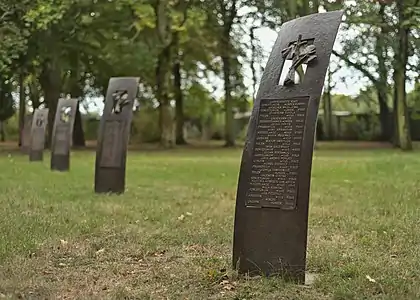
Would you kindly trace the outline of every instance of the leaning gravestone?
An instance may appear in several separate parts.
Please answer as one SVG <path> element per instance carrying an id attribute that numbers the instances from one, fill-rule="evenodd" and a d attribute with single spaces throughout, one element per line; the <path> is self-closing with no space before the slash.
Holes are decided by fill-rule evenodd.
<path id="1" fill-rule="evenodd" d="M 236 203 L 233 254 L 233 265 L 240 273 L 274 275 L 279 275 L 298 283 L 304 283 L 305 279 L 307 232 L 310 182 L 315 129 L 320 98 L 330 57 L 342 15 L 341 10 L 302 17 L 283 24 L 263 74 L 250 121 L 240 169 Z M 287 71 L 281 76 L 283 68 Z"/>
<path id="2" fill-rule="evenodd" d="M 137 95 L 139 78 L 129 77 L 122 77 L 120 78 L 111 78 L 109 84 L 106 97 L 104 110 L 100 124 L 97 146 L 95 172 L 95 193 L 123 193 L 125 188 L 125 178 L 126 156 L 133 110 L 134 99 Z"/>
<path id="3" fill-rule="evenodd" d="M 45 138 L 46 130 L 48 122 L 48 116 L 49 108 L 44 108 L 42 109 L 36 109 L 33 116 L 32 121 L 31 133 L 30 140 L 30 146 L 29 157 L 30 161 L 43 161 L 43 153 L 45 146 Z"/>
<path id="4" fill-rule="evenodd" d="M 51 170 L 64 171 L 69 170 L 70 164 L 70 151 L 74 124 L 78 100 L 76 99 L 59 99 L 59 100 L 55 117 L 52 139 L 51 158 Z"/>
<path id="5" fill-rule="evenodd" d="M 33 115 L 25 115 L 24 120 L 24 124 L 21 135 L 21 142 L 22 140 L 21 149 L 22 153 L 27 154 L 29 153 L 30 146 L 31 130 Z"/>

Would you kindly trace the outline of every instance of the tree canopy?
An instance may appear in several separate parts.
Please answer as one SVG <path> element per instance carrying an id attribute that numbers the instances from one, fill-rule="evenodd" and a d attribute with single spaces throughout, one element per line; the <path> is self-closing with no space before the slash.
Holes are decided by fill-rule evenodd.
<path id="1" fill-rule="evenodd" d="M 354 75 L 367 79 L 369 83 L 368 91 L 363 92 L 353 100 L 377 108 L 382 132 L 381 137 L 404 149 L 411 149 L 408 108 L 419 100 L 407 96 L 406 86 L 419 81 L 420 33 L 420 9 L 418 0 L 396 1 L 364 1 L 280 0 L 219 0 L 211 1 L 189 0 L 130 0 L 108 1 L 76 0 L 0 0 L 0 34 L 2 41 L 0 52 L 0 69 L 2 73 L 2 86 L 7 86 L 6 82 L 15 82 L 11 87 L 15 95 L 20 94 L 19 105 L 20 117 L 42 105 L 50 108 L 50 132 L 58 98 L 68 96 L 80 99 L 80 111 L 86 114 L 93 103 L 105 95 L 109 78 L 117 76 L 138 76 L 141 80 L 137 109 L 147 108 L 155 111 L 159 142 L 166 147 L 186 142 L 183 127 L 188 120 L 200 120 L 202 126 L 222 121 L 222 135 L 227 146 L 233 146 L 238 135 L 235 125 L 235 113 L 249 110 L 254 98 L 265 59 L 264 47 L 256 36 L 256 29 L 267 27 L 277 30 L 283 22 L 319 11 L 345 9 L 345 17 L 334 53 L 338 59 L 340 67 L 355 70 Z M 84 143 L 83 128 L 78 117 L 75 132 L 80 144 Z M 10 106 L 3 96 L 1 110 Z M 247 86 L 245 78 L 250 77 L 253 86 Z M 5 120 L 12 116 L 8 113 L 2 115 Z M 324 107 L 335 109 L 333 103 Z M 325 89 L 329 94 L 335 89 Z M 215 90 L 224 90 L 221 95 Z M 393 113 L 394 119 L 387 117 Z"/>

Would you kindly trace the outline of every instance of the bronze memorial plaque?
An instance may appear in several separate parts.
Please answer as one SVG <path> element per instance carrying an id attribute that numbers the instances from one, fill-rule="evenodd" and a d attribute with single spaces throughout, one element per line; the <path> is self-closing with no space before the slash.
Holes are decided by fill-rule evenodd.
<path id="1" fill-rule="evenodd" d="M 107 134 L 104 136 L 103 143 L 103 150 L 101 156 L 100 166 L 102 167 L 115 168 L 119 168 L 121 165 L 121 156 L 119 152 L 119 148 L 122 142 L 123 130 L 124 128 L 123 121 L 107 121 L 104 126 L 104 130 Z"/>
<path id="2" fill-rule="evenodd" d="M 55 136 L 55 149 L 54 153 L 57 155 L 67 155 L 69 148 L 67 144 L 68 142 L 69 144 L 69 132 L 70 128 L 67 126 L 58 126 L 56 127 Z"/>
<path id="3" fill-rule="evenodd" d="M 322 89 L 332 50 L 343 12 L 335 11 L 325 13 L 313 14 L 283 23 L 263 74 L 250 119 L 240 168 L 236 200 L 232 266 L 242 273 L 253 275 L 278 275 L 298 283 L 303 283 L 305 279 L 308 215 L 312 159 L 317 115 Z"/>
<path id="4" fill-rule="evenodd" d="M 139 78 L 131 77 L 123 77 L 119 78 L 111 78 L 109 84 L 105 101 L 105 105 L 100 125 L 97 146 L 95 170 L 95 193 L 123 193 L 125 189 L 125 179 L 126 159 L 128 142 L 133 110 L 134 101 L 137 95 L 139 82 Z"/>
<path id="5" fill-rule="evenodd" d="M 70 154 L 73 131 L 78 101 L 77 99 L 65 99 L 61 98 L 63 99 L 59 99 L 55 116 L 53 132 L 52 146 L 51 153 L 51 170 L 62 171 L 68 171 L 70 168 Z"/>
<path id="6" fill-rule="evenodd" d="M 307 106 L 309 98 L 306 97 L 302 98 L 278 100 L 261 99 L 257 128 L 255 136 L 255 144 L 253 156 L 252 167 L 246 201 L 247 207 L 257 207 L 278 208 L 286 210 L 290 210 L 295 209 L 297 200 L 298 174 L 301 148 L 304 130 Z"/>

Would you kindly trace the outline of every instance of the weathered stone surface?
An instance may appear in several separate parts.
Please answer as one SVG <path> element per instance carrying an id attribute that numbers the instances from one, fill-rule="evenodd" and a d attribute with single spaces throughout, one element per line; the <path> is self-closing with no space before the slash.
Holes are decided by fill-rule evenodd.
<path id="1" fill-rule="evenodd" d="M 132 117 L 134 100 L 137 95 L 139 78 L 129 77 L 123 77 L 119 78 L 110 78 L 104 110 L 101 120 L 97 147 L 95 173 L 95 193 L 123 193 L 125 188 L 125 173 L 127 148 Z"/>
<path id="2" fill-rule="evenodd" d="M 299 283 L 305 283 L 306 248 L 310 182 L 314 137 L 319 103 L 330 56 L 342 15 L 341 11 L 309 15 L 283 24 L 265 69 L 249 123 L 248 132 L 241 163 L 236 202 L 233 255 L 233 265 L 240 273 L 278 275 Z M 286 60 L 291 60 L 291 66 L 283 80 L 279 80 Z"/>

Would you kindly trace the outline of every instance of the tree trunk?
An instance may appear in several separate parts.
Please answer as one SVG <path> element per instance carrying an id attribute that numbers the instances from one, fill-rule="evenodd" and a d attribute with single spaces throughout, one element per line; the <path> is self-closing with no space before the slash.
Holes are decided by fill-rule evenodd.
<path id="1" fill-rule="evenodd" d="M 77 99 L 78 101 L 76 108 L 75 114 L 75 118 L 73 134 L 72 138 L 73 146 L 76 147 L 85 147 L 86 145 L 84 132 L 83 127 L 83 122 L 80 110 L 80 102 L 82 99 L 83 91 L 79 83 L 79 78 L 77 77 L 79 72 L 72 72 L 72 74 L 76 74 L 71 78 L 71 97 Z"/>
<path id="2" fill-rule="evenodd" d="M 406 15 L 403 1 L 397 1 L 397 5 L 399 13 L 399 22 L 398 37 L 399 43 L 398 52 L 395 57 L 397 61 L 395 65 L 395 94 L 397 103 L 397 120 L 399 141 L 399 145 L 402 150 L 412 150 L 412 145 L 408 112 L 406 100 L 406 91 L 405 87 L 406 81 L 406 67 L 408 59 L 408 43 L 409 29 L 403 24 Z"/>
<path id="3" fill-rule="evenodd" d="M 391 141 L 391 135 L 392 137 L 389 115 L 390 111 L 387 100 L 388 100 L 388 84 L 387 86 L 388 71 L 386 65 L 386 57 L 387 47 L 384 39 L 389 32 L 385 25 L 387 21 L 386 22 L 385 10 L 386 4 L 381 4 L 379 14 L 381 17 L 381 31 L 377 34 L 376 38 L 375 49 L 376 55 L 378 59 L 378 68 L 379 78 L 376 84 L 377 95 L 379 104 L 379 109 L 380 117 L 379 115 L 381 130 L 381 137 L 380 137 L 382 141 Z"/>
<path id="4" fill-rule="evenodd" d="M 395 85 L 396 81 L 396 72 L 394 69 L 393 79 L 394 83 L 393 100 L 393 113 L 392 117 L 393 123 L 393 137 L 392 141 L 394 147 L 399 148 L 400 146 L 399 134 L 398 125 L 398 98 L 397 93 L 398 93 L 397 89 Z"/>
<path id="5" fill-rule="evenodd" d="M 230 62 L 230 57 L 222 57 L 223 63 L 224 82 L 225 96 L 225 147 L 231 147 L 235 146 L 234 128 L 233 115 L 233 106 L 231 94 L 230 71 L 231 73 Z"/>
<path id="6" fill-rule="evenodd" d="M 171 46 L 167 46 L 159 55 L 158 60 L 156 71 L 156 96 L 160 104 L 159 108 L 160 112 L 160 128 L 161 132 L 160 143 L 164 148 L 168 148 L 173 147 L 173 130 L 172 109 L 170 104 L 168 86 L 168 79 L 170 62 L 170 58 Z"/>
<path id="7" fill-rule="evenodd" d="M 179 39 L 178 33 L 174 34 L 175 55 L 176 55 L 174 64 L 173 68 L 174 84 L 174 90 L 176 105 L 175 109 L 176 129 L 176 138 L 175 140 L 177 145 L 182 145 L 187 144 L 185 140 L 184 133 L 184 122 L 183 99 L 182 87 L 181 66 L 181 57 L 179 53 L 179 49 L 178 47 L 179 43 L 178 39 Z"/>
<path id="8" fill-rule="evenodd" d="M 73 134 L 72 139 L 74 148 L 75 147 L 85 147 L 86 145 L 85 137 L 84 133 L 82 116 L 80 110 L 80 103 L 78 102 L 76 110 L 75 120 Z"/>
<path id="9" fill-rule="evenodd" d="M 0 122 L 0 140 L 1 142 L 5 142 L 6 138 L 5 133 L 5 127 L 4 129 L 5 125 L 4 126 L 5 122 L 1 121 Z"/>
<path id="10" fill-rule="evenodd" d="M 258 83 L 257 74 L 255 67 L 255 62 L 257 54 L 256 52 L 255 39 L 255 30 L 259 27 L 254 26 L 250 28 L 250 37 L 249 35 L 251 46 L 251 60 L 250 65 L 252 76 L 252 99 L 254 104 L 256 99 L 257 88 L 256 88 Z"/>
<path id="11" fill-rule="evenodd" d="M 61 72 L 59 68 L 56 60 L 50 60 L 45 63 L 40 78 L 40 82 L 42 89 L 44 93 L 44 101 L 48 109 L 49 107 L 48 124 L 48 137 L 46 140 L 46 144 L 48 148 L 51 144 L 53 127 L 54 123 L 54 119 L 57 107 L 58 99 L 60 98 L 61 84 Z"/>
<path id="12" fill-rule="evenodd" d="M 37 82 L 36 82 L 33 81 L 28 84 L 29 92 L 29 96 L 31 100 L 32 104 L 32 106 L 34 110 L 40 106 L 40 92 L 38 88 Z"/>
<path id="13" fill-rule="evenodd" d="M 332 103 L 331 99 L 332 81 L 332 73 L 330 68 L 328 69 L 327 86 L 325 91 L 324 102 L 324 120 L 325 136 L 325 140 L 332 140 L 334 139 L 333 135 L 332 118 Z"/>
<path id="14" fill-rule="evenodd" d="M 19 75 L 19 140 L 18 144 L 20 148 L 21 147 L 23 143 L 22 144 L 23 138 L 23 132 L 25 124 L 26 104 L 24 82 L 25 75 L 24 77 L 24 74 L 22 69 Z"/>
<path id="15" fill-rule="evenodd" d="M 381 141 L 391 141 L 392 137 L 390 118 L 390 110 L 387 103 L 387 90 L 377 89 L 377 94 L 379 105 L 379 115 L 381 130 L 381 135 L 380 137 Z"/>

